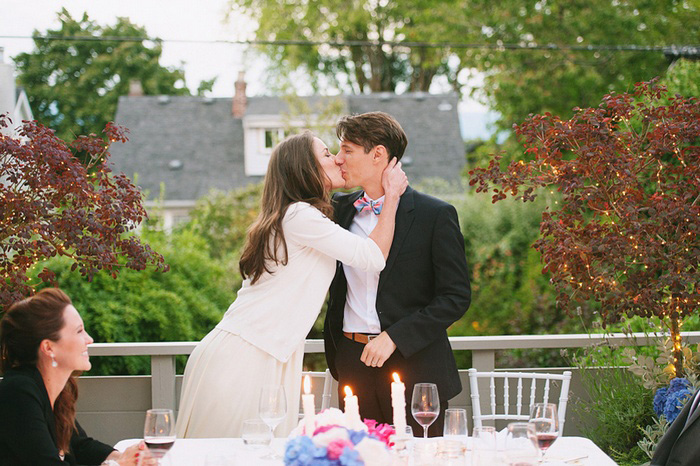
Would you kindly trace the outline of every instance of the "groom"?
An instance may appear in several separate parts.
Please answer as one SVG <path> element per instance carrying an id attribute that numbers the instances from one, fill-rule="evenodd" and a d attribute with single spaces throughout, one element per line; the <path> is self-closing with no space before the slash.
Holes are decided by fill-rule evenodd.
<path id="1" fill-rule="evenodd" d="M 430 428 L 430 435 L 441 435 L 446 402 L 461 391 L 461 385 L 446 331 L 448 327 L 463 316 L 470 304 L 470 287 L 464 245 L 455 208 L 445 202 L 408 188 L 401 198 L 397 213 L 394 238 L 385 269 L 380 273 L 368 273 L 339 263 L 331 288 L 324 330 L 326 357 L 331 373 L 339 382 L 339 394 L 342 407 L 343 389 L 347 384 L 358 397 L 362 417 L 376 420 L 381 423 L 392 423 L 391 389 L 392 373 L 397 372 L 406 386 L 407 420 L 418 436 L 422 431 L 409 412 L 414 383 L 429 382 L 437 384 L 442 412 Z M 377 223 L 375 201 L 383 201 L 382 173 L 391 158 L 401 159 L 408 140 L 399 123 L 387 113 L 372 112 L 342 118 L 335 128 L 341 145 L 336 159 L 348 187 L 360 186 L 362 190 L 350 194 L 339 193 L 334 196 L 335 221 L 355 234 L 367 237 Z"/>

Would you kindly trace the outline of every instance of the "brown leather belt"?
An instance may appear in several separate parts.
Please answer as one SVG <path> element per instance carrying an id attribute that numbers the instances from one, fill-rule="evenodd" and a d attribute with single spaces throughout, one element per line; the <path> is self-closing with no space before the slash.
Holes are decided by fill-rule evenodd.
<path id="1" fill-rule="evenodd" d="M 343 331 L 343 335 L 347 338 L 353 341 L 364 344 L 366 344 L 380 335 L 374 334 L 354 333 L 344 332 Z"/>

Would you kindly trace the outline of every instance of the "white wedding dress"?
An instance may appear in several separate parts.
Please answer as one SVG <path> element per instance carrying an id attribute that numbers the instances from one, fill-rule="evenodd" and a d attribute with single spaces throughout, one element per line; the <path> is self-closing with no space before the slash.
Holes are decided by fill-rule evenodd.
<path id="1" fill-rule="evenodd" d="M 253 286 L 247 279 L 220 323 L 199 343 L 187 362 L 177 421 L 178 438 L 197 437 L 240 437 L 241 423 L 247 419 L 257 419 L 260 388 L 267 384 L 279 384 L 285 387 L 287 398 L 287 415 L 275 432 L 277 436 L 285 436 L 297 425 L 305 339 L 319 313 L 336 269 L 336 260 L 355 267 L 374 272 L 381 271 L 385 264 L 383 254 L 374 241 L 361 238 L 340 227 L 308 203 L 290 204 L 282 224 L 288 251 L 288 263 L 272 268 L 273 274 L 265 273 Z"/>

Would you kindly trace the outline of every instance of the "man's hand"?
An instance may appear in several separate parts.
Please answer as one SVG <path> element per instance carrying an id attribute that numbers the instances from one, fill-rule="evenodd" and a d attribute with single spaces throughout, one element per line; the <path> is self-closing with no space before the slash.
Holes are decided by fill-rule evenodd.
<path id="1" fill-rule="evenodd" d="M 396 349 L 396 346 L 388 334 L 384 331 L 366 345 L 360 359 L 365 364 L 369 367 L 382 367 L 384 363 L 393 353 Z"/>

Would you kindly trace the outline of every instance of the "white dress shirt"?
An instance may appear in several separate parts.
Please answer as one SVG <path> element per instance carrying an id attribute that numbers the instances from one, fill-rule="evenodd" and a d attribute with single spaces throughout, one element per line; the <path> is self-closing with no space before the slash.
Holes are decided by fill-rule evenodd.
<path id="1" fill-rule="evenodd" d="M 364 270 L 342 263 L 347 282 L 347 289 L 346 302 L 344 310 L 343 331 L 353 333 L 379 334 L 382 330 L 376 308 L 376 304 L 378 284 L 381 271 L 369 270 Z M 376 226 L 379 218 L 369 208 L 356 214 L 349 228 L 349 232 L 366 239 Z M 376 200 L 384 202 L 384 195 Z"/>
<path id="2" fill-rule="evenodd" d="M 288 249 L 288 261 L 286 265 L 270 264 L 272 273 L 264 273 L 254 285 L 249 279 L 244 280 L 235 300 L 228 309 L 217 328 L 236 334 L 282 362 L 286 362 L 303 342 L 320 311 L 336 269 L 336 260 L 358 267 L 357 271 L 368 270 L 378 274 L 385 266 L 384 256 L 374 240 L 359 237 L 341 227 L 326 217 L 317 209 L 303 202 L 290 205 L 281 224 Z"/>

